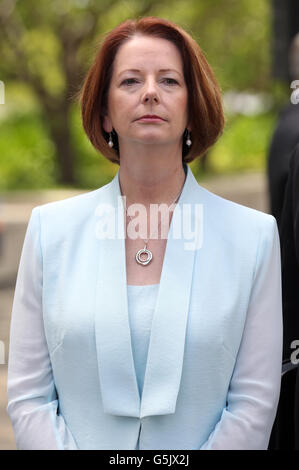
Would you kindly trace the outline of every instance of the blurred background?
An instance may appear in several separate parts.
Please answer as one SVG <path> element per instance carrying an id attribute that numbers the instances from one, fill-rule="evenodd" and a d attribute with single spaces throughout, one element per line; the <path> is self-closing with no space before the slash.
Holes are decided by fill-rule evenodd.
<path id="1" fill-rule="evenodd" d="M 74 98 L 94 57 L 103 35 L 125 19 L 152 15 L 170 19 L 185 28 L 200 45 L 215 73 L 222 90 L 227 124 L 223 134 L 217 143 L 202 159 L 192 162 L 190 166 L 200 184 L 223 197 L 266 212 L 270 212 L 267 175 L 267 162 L 271 140 L 281 112 L 290 102 L 292 92 L 288 58 L 289 45 L 299 29 L 299 2 L 293 0 L 127 0 L 4 0 L 0 0 L 0 325 L 0 400 L 0 449 L 15 449 L 11 427 L 6 412 L 6 387 L 10 316 L 18 264 L 27 223 L 33 206 L 60 199 L 97 188 L 109 182 L 119 168 L 96 152 L 83 132 L 78 104 Z"/>

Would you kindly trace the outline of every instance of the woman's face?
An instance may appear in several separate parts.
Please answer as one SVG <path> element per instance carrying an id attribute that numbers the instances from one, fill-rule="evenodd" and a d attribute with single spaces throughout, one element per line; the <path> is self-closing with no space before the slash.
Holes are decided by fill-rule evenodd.
<path id="1" fill-rule="evenodd" d="M 135 143 L 143 144 L 178 145 L 181 141 L 183 133 L 187 125 L 188 113 L 188 93 L 183 73 L 183 65 L 181 55 L 173 43 L 165 39 L 143 36 L 137 36 L 124 43 L 119 49 L 114 60 L 112 76 L 108 93 L 108 114 L 104 119 L 103 125 L 106 132 L 111 132 L 113 127 L 117 131 L 120 149 L 124 143 L 126 148 Z M 164 119 L 153 121 L 139 119 L 146 114 L 156 115 Z"/>

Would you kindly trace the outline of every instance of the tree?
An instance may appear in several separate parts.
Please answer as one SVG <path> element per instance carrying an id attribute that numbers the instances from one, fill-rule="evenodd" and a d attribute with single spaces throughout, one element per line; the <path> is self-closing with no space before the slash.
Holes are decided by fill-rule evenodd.
<path id="1" fill-rule="evenodd" d="M 1 78 L 5 80 L 18 80 L 26 83 L 31 87 L 40 102 L 41 116 L 56 149 L 57 181 L 63 184 L 76 184 L 75 170 L 76 150 L 73 146 L 70 129 L 71 108 L 73 104 L 73 98 L 78 91 L 88 68 L 97 38 L 105 31 L 112 11 L 120 17 L 119 22 L 124 20 L 124 2 L 117 0 L 57 0 L 37 2 L 33 0 L 3 0 L 0 4 L 0 30 Z M 154 0 L 145 0 L 138 3 L 134 11 L 130 8 L 133 17 L 147 15 L 158 2 Z"/>

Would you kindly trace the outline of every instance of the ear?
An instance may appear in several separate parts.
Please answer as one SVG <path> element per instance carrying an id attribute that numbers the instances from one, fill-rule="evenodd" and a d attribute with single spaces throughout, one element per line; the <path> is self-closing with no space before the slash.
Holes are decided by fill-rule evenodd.
<path id="1" fill-rule="evenodd" d="M 112 132 L 113 128 L 111 121 L 108 115 L 105 115 L 103 119 L 103 127 L 104 129 L 107 133 Z"/>

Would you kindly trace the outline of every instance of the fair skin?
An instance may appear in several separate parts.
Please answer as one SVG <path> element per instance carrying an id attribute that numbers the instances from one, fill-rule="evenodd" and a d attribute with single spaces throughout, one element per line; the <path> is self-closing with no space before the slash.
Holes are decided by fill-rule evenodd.
<path id="1" fill-rule="evenodd" d="M 108 93 L 108 112 L 104 119 L 103 126 L 106 132 L 110 132 L 114 129 L 118 135 L 120 158 L 119 179 L 122 193 L 126 198 L 127 209 L 133 203 L 143 204 L 146 208 L 148 228 L 148 248 L 153 252 L 153 259 L 146 267 L 136 263 L 135 253 L 144 246 L 143 236 L 134 240 L 126 237 L 127 284 L 142 285 L 159 283 L 167 240 L 157 236 L 158 227 L 155 234 L 149 233 L 150 221 L 150 204 L 158 204 L 165 203 L 169 206 L 180 192 L 185 182 L 185 174 L 182 165 L 182 138 L 185 128 L 192 130 L 188 124 L 188 91 L 184 78 L 182 57 L 174 44 L 164 39 L 138 35 L 125 43 L 119 48 L 114 61 L 112 75 Z M 142 116 L 147 114 L 158 115 L 165 120 L 151 122 L 137 120 Z M 167 223 L 170 224 L 172 211 Z M 127 216 L 127 224 L 132 219 Z M 166 72 L 160 70 L 171 69 Z"/>

